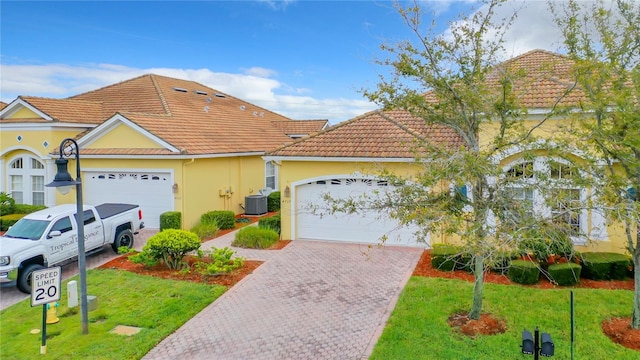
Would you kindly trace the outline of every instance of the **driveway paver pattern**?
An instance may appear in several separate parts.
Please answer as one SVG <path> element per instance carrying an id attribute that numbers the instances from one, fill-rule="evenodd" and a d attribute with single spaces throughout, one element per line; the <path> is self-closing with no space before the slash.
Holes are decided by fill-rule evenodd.
<path id="1" fill-rule="evenodd" d="M 401 247 L 369 248 L 365 245 L 310 241 L 294 241 L 282 250 L 269 252 L 268 260 L 253 273 L 244 279 L 150 351 L 144 358 L 148 360 L 175 359 L 366 359 L 373 348 L 403 287 L 406 283 L 419 259 L 422 249 Z M 221 247 L 212 242 L 212 246 Z"/>

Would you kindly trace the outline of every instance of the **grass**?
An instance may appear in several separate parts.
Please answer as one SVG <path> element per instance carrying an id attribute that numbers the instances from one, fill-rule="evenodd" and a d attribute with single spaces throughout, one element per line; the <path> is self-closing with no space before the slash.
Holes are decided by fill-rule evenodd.
<path id="1" fill-rule="evenodd" d="M 465 281 L 420 277 L 412 277 L 405 288 L 370 358 L 375 359 L 532 359 L 532 355 L 521 355 L 521 335 L 524 328 L 532 332 L 538 326 L 541 332 L 548 332 L 555 342 L 555 359 L 571 359 L 570 327 L 570 290 L 547 290 L 505 285 L 485 284 L 483 311 L 506 320 L 508 329 L 504 334 L 471 338 L 459 334 L 447 324 L 447 318 L 456 311 L 470 309 L 473 284 Z M 610 317 L 631 316 L 633 291 L 610 290 L 574 289 L 575 307 L 575 327 L 576 335 L 574 358 L 579 359 L 640 359 L 640 353 L 620 346 L 604 335 L 600 327 L 602 321 Z"/>
<path id="2" fill-rule="evenodd" d="M 176 330 L 183 324 L 224 293 L 226 287 L 163 279 L 138 275 L 124 271 L 96 269 L 88 272 L 88 294 L 97 296 L 98 306 L 96 310 L 89 312 L 89 334 L 81 335 L 81 322 L 78 308 L 72 309 L 67 308 L 66 281 L 62 286 L 63 292 L 58 309 L 59 323 L 47 325 L 47 356 L 40 355 L 41 334 L 32 335 L 29 330 L 42 328 L 42 306 L 31 307 L 29 298 L 0 312 L 0 359 L 99 359 L 138 359 L 142 357 L 164 338 Z M 142 327 L 141 333 L 130 337 L 109 333 L 118 325 Z"/>

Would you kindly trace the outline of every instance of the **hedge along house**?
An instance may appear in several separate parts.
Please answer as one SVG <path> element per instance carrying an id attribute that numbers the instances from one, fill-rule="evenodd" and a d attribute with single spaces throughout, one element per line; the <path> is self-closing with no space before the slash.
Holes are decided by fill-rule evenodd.
<path id="1" fill-rule="evenodd" d="M 184 229 L 194 226 L 203 212 L 214 210 L 228 210 L 243 214 L 244 198 L 268 186 L 276 189 L 277 167 L 261 158 L 265 152 L 292 141 L 276 124 L 296 121 L 194 82 L 155 75 L 145 75 L 130 80 L 64 99 L 55 99 L 20 96 L 0 111 L 1 146 L 0 151 L 0 191 L 10 193 L 18 203 L 52 205 L 75 202 L 75 192 L 63 196 L 43 186 L 54 178 L 56 169 L 54 164 L 62 138 L 75 138 L 80 148 L 84 203 L 121 202 L 141 204 L 147 227 L 158 228 L 160 214 L 166 211 L 181 211 Z M 319 131 L 322 124 L 318 122 L 305 131 Z M 68 165 L 73 176 L 74 160 Z"/>
<path id="2" fill-rule="evenodd" d="M 449 146 L 459 146 L 463 143 L 451 129 L 425 125 L 423 120 L 413 118 L 404 111 L 368 113 L 305 139 L 286 145 L 267 154 L 265 160 L 274 162 L 280 166 L 280 188 L 284 189 L 282 195 L 282 230 L 284 238 L 299 239 L 318 239 L 370 243 L 378 243 L 383 235 L 388 234 L 387 245 L 427 246 L 434 243 L 456 241 L 441 234 L 431 234 L 428 244 L 416 243 L 411 234 L 415 229 L 407 228 L 397 229 L 397 223 L 388 219 L 382 214 L 345 215 L 341 213 L 329 216 L 309 210 L 309 204 L 323 203 L 322 194 L 327 193 L 334 198 L 347 198 L 364 192 L 375 193 L 375 188 L 389 186 L 374 177 L 382 167 L 400 175 L 409 175 L 416 156 L 407 145 L 416 139 Z M 561 97 L 573 83 L 568 76 L 571 64 L 567 57 L 541 50 L 534 50 L 498 65 L 495 71 L 501 71 L 507 66 L 525 75 L 515 84 L 518 88 L 514 93 L 522 105 L 529 110 L 522 120 L 525 127 L 532 128 L 549 113 L 553 105 L 561 98 L 561 106 L 573 107 L 580 102 L 580 92 L 574 92 L 569 96 Z M 626 243 L 620 224 L 608 224 L 602 212 L 595 209 L 566 210 L 567 204 L 560 203 L 550 208 L 544 202 L 541 190 L 513 189 L 514 196 L 532 203 L 537 213 L 558 217 L 586 236 L 576 236 L 571 238 L 579 250 L 625 252 Z M 550 178 L 561 178 L 567 169 L 566 161 L 534 148 L 517 148 L 513 147 L 494 160 L 503 168 L 505 175 L 524 174 L 521 170 L 529 167 L 548 172 Z M 563 118 L 553 118 L 533 129 L 533 135 L 542 138 L 553 136 L 561 126 L 570 120 Z M 573 196 L 568 200 L 577 204 L 586 203 L 591 195 L 591 189 L 577 187 L 564 190 Z M 499 128 L 497 121 L 480 130 L 481 146 L 489 146 Z M 567 148 L 567 156 L 580 162 L 581 151 Z"/>

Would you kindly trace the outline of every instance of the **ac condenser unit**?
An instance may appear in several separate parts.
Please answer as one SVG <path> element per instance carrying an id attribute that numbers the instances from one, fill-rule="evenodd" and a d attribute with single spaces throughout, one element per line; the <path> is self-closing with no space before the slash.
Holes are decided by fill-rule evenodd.
<path id="1" fill-rule="evenodd" d="M 268 209 L 267 204 L 267 196 L 263 195 L 250 195 L 245 197 L 245 215 L 261 215 L 266 214 Z"/>

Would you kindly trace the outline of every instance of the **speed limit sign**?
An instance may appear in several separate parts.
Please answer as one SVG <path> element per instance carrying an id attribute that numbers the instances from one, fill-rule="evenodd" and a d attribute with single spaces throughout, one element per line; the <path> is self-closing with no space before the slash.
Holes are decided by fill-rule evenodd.
<path id="1" fill-rule="evenodd" d="M 60 300 L 61 292 L 61 266 L 32 271 L 31 288 L 32 288 L 31 295 L 31 307 L 58 301 Z"/>

